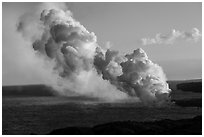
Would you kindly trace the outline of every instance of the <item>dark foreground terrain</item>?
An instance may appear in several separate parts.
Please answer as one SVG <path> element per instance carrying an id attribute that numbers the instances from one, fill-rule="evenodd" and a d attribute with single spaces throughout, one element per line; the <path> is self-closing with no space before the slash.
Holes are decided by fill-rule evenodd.
<path id="1" fill-rule="evenodd" d="M 59 129 L 54 130 L 48 134 L 51 135 L 201 135 L 202 133 L 202 116 L 197 116 L 191 119 L 171 120 L 166 119 L 164 120 L 149 122 L 137 122 L 131 121 L 115 122 L 99 125 L 92 127 L 70 127 Z"/>
<path id="2" fill-rule="evenodd" d="M 197 80 L 195 81 L 169 81 L 170 87 L 172 91 L 171 95 L 174 105 L 156 108 L 154 107 L 147 107 L 137 102 L 125 102 L 105 103 L 101 102 L 97 99 L 79 96 L 65 97 L 59 97 L 54 95 L 52 89 L 43 85 L 15 86 L 2 87 L 2 135 L 41 134 L 201 134 L 202 130 L 202 80 Z"/>

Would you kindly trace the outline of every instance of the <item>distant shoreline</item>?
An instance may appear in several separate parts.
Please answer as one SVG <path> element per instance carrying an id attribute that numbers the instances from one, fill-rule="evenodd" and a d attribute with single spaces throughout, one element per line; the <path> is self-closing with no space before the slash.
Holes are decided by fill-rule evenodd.
<path id="1" fill-rule="evenodd" d="M 44 84 L 40 84 L 36 85 L 18 85 L 2 86 L 2 94 L 3 98 L 5 96 L 52 96 L 56 95 L 56 92 L 50 86 L 42 85 Z M 200 88 L 196 91 L 199 92 L 203 91 L 202 90 L 202 79 L 197 79 L 195 80 L 188 80 L 180 81 L 182 80 L 171 81 L 167 81 L 169 85 L 170 89 L 174 90 L 178 90 L 178 84 L 185 84 L 183 85 L 194 82 L 195 83 L 201 83 L 201 87 L 197 87 L 196 85 L 196 88 Z M 194 92 L 192 89 L 191 92 Z"/>

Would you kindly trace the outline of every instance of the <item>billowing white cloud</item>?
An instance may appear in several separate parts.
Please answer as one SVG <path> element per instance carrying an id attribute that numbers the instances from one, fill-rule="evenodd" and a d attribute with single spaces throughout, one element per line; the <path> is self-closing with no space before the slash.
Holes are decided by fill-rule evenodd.
<path id="1" fill-rule="evenodd" d="M 49 69 L 47 79 L 47 84 L 51 86 L 62 95 L 69 95 L 71 91 L 77 94 L 101 98 L 102 99 L 111 100 L 126 99 L 129 97 L 139 100 L 145 104 L 164 104 L 169 103 L 169 96 L 170 90 L 166 81 L 166 77 L 161 67 L 150 60 L 145 52 L 141 49 L 134 50 L 131 54 L 121 55 L 118 51 L 107 49 L 108 50 L 103 49 L 98 45 L 96 36 L 93 32 L 89 32 L 86 28 L 73 18 L 71 11 L 62 9 L 55 8 L 53 9 L 46 9 L 41 12 L 40 21 L 39 17 L 32 20 L 27 19 L 27 17 L 21 18 L 18 25 L 18 31 L 22 33 L 25 38 L 29 39 L 32 43 L 33 51 L 40 55 L 41 59 L 49 63 Z"/>
<path id="2" fill-rule="evenodd" d="M 186 31 L 180 31 L 173 29 L 170 33 L 166 34 L 162 34 L 160 33 L 156 34 L 155 38 L 143 38 L 140 40 L 142 44 L 142 45 L 146 45 L 163 44 L 172 44 L 176 42 L 177 41 L 181 40 L 188 41 L 192 41 L 196 42 L 200 40 L 201 36 L 201 35 L 200 31 L 196 28 L 193 28 L 192 30 L 188 32 Z"/>

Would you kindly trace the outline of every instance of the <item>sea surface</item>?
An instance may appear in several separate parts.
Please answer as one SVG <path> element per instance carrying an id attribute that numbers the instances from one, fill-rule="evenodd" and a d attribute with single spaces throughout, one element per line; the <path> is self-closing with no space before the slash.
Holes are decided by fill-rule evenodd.
<path id="1" fill-rule="evenodd" d="M 198 115 L 202 115 L 202 109 L 195 107 L 180 107 L 175 105 L 163 107 L 147 107 L 137 102 L 132 101 L 126 102 L 114 102 L 116 103 L 101 102 L 95 99 L 79 97 L 60 97 L 51 96 L 47 97 L 2 97 L 2 130 L 3 134 L 32 134 L 30 133 L 39 134 L 44 134 L 48 133 L 54 129 L 62 128 L 70 126 L 92 126 L 97 124 L 101 124 L 116 121 L 125 121 L 129 120 L 133 121 L 145 121 L 165 119 L 176 119 L 191 118 Z"/>

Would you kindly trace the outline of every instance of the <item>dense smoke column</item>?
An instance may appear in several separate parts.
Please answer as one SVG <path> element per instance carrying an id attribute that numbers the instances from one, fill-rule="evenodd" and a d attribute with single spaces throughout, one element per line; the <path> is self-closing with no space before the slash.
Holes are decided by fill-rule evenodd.
<path id="1" fill-rule="evenodd" d="M 60 10 L 56 10 L 52 9 L 53 10 L 45 10 L 41 13 L 41 17 L 40 19 L 43 23 L 44 31 L 42 36 L 40 40 L 36 40 L 33 45 L 33 48 L 44 54 L 48 57 L 56 60 L 57 64 L 56 63 L 56 68 L 60 68 L 61 70 L 60 75 L 64 77 L 68 77 L 70 75 L 74 72 L 78 73 L 81 70 L 90 70 L 92 62 L 92 59 L 95 52 L 96 44 L 96 38 L 94 34 L 93 33 L 89 33 L 80 23 L 75 21 L 72 17 L 70 12 L 69 11 L 65 12 Z"/>
<path id="2" fill-rule="evenodd" d="M 113 98 L 111 99 L 126 98 L 123 94 L 141 99 L 139 100 L 146 104 L 164 104 L 170 100 L 169 96 L 170 90 L 166 81 L 165 75 L 161 67 L 149 60 L 147 55 L 141 48 L 134 50 L 132 54 L 122 55 L 117 51 L 113 51 L 109 49 L 106 51 L 101 48 L 97 43 L 97 39 L 94 33 L 89 31 L 72 17 L 72 13 L 69 11 L 65 11 L 57 9 L 52 9 L 50 10 L 43 10 L 41 14 L 39 25 L 39 37 L 33 37 L 36 39 L 31 38 L 33 43 L 33 49 L 45 58 L 51 62 L 54 62 L 53 71 L 55 71 L 59 77 L 57 81 L 55 82 L 58 88 L 52 85 L 50 85 L 57 89 L 62 89 L 64 95 L 68 95 L 70 90 L 82 95 L 95 96 L 103 98 Z M 31 23 L 22 21 L 18 24 L 27 24 L 18 28 L 18 31 L 24 33 L 26 29 Z"/>
<path id="3" fill-rule="evenodd" d="M 113 84 L 118 87 L 118 89 L 126 93 L 130 96 L 136 96 L 140 98 L 140 100 L 146 104 L 153 104 L 155 103 L 162 104 L 166 102 L 170 102 L 170 99 L 169 94 L 171 90 L 169 88 L 167 83 L 166 82 L 166 78 L 161 67 L 149 60 L 148 57 L 144 51 L 140 48 L 138 49 L 133 51 L 133 52 L 134 53 L 123 56 L 118 55 L 118 52 L 114 51 L 107 50 L 105 54 L 101 52 L 95 56 L 95 58 L 94 65 L 95 65 L 97 69 L 99 74 L 102 74 L 104 79 L 106 79 L 110 80 L 110 83 Z"/>

